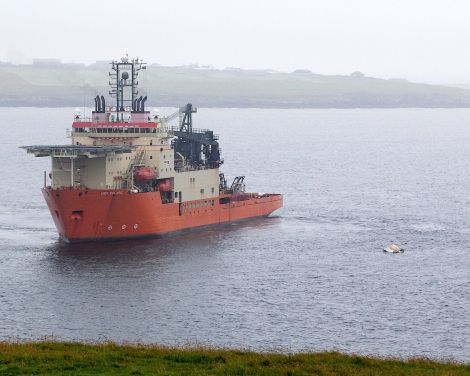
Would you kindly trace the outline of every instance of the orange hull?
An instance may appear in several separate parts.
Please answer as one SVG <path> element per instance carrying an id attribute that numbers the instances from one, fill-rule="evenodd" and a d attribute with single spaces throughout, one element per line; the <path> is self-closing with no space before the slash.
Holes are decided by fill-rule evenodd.
<path id="1" fill-rule="evenodd" d="M 282 194 L 272 194 L 259 196 L 255 194 L 247 194 L 240 196 L 223 195 L 219 197 L 181 203 L 174 203 L 162 204 L 159 191 L 134 194 L 124 190 L 61 189 L 42 188 L 42 191 L 60 236 L 68 242 L 117 239 L 163 235 L 178 231 L 197 227 L 224 223 L 268 215 L 282 206 Z M 220 203 L 219 198 L 231 199 L 229 203 Z"/>

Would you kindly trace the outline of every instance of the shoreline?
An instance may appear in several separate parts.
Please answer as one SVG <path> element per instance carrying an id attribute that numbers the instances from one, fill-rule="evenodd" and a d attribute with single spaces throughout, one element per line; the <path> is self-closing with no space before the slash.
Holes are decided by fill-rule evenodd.
<path id="1" fill-rule="evenodd" d="M 371 356 L 366 356 L 336 352 L 299 353 L 291 354 L 255 352 L 246 350 L 222 349 L 207 347 L 169 347 L 157 345 L 131 344 L 122 344 L 111 342 L 101 342 L 91 343 L 46 341 L 28 342 L 0 342 L 0 374 L 10 375 L 35 374 L 74 374 L 74 375 L 95 373 L 118 374 L 131 374 L 200 375 L 204 374 L 219 375 L 240 375 L 245 374 L 258 375 L 310 375 L 314 374 L 331 375 L 366 375 L 375 374 L 400 375 L 434 375 L 438 374 L 461 375 L 470 374 L 470 363 L 461 363 L 453 361 L 438 361 L 425 358 L 409 358 L 405 359 Z"/>

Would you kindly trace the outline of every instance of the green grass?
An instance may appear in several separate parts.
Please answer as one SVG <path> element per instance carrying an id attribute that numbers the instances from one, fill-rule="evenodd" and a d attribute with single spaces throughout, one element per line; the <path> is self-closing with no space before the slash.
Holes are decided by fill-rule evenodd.
<path id="1" fill-rule="evenodd" d="M 441 363 L 425 359 L 411 359 L 405 360 L 377 358 L 343 354 L 335 352 L 311 353 L 288 355 L 273 353 L 256 353 L 247 351 L 223 350 L 204 348 L 169 348 L 157 346 L 120 345 L 111 343 L 97 344 L 87 344 L 43 341 L 45 342 L 18 343 L 0 342 L 0 375 L 97 375 L 101 374 L 114 375 L 325 375 L 470 375 L 470 364 Z"/>

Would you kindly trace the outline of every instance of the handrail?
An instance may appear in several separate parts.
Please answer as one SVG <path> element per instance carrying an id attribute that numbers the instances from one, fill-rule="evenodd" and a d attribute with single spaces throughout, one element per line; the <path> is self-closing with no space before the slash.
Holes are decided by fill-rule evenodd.
<path id="1" fill-rule="evenodd" d="M 92 123 L 97 122 L 95 118 L 89 117 L 85 117 L 79 116 L 81 117 L 74 116 L 73 120 L 75 122 Z M 130 119 L 122 119 L 111 121 L 112 120 L 108 120 L 105 122 L 116 124 L 132 124 L 132 117 L 128 118 Z M 151 123 L 158 123 L 162 120 L 157 118 L 155 122 L 155 120 L 149 120 L 146 122 Z"/>
<path id="2" fill-rule="evenodd" d="M 77 131 L 77 128 L 74 128 L 71 133 L 74 135 L 83 135 L 87 136 L 96 135 L 119 135 L 123 134 L 130 135 L 135 135 L 137 138 L 141 135 L 170 133 L 170 130 L 167 128 L 140 128 L 128 127 L 130 128 L 122 127 L 99 127 L 95 128 L 91 127 L 91 129 L 100 130 L 104 130 L 111 129 L 115 131 L 111 132 L 104 132 L 88 131 L 90 130 L 84 131 Z M 129 129 L 139 129 L 141 132 L 130 132 Z M 151 130 L 147 132 L 142 132 L 146 129 Z"/>
<path id="3" fill-rule="evenodd" d="M 209 129 L 196 128 L 192 128 L 192 133 L 198 133 L 213 132 L 213 131 Z M 179 127 L 171 126 L 172 127 L 167 127 L 169 133 L 174 134 L 175 131 L 179 132 L 180 130 L 180 128 Z M 213 136 L 215 140 L 217 140 L 219 139 L 219 135 L 214 133 L 213 134 Z"/>

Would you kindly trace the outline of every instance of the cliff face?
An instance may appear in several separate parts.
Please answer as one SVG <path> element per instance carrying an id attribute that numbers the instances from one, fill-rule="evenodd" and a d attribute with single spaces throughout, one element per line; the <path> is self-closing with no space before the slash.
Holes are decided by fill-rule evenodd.
<path id="1" fill-rule="evenodd" d="M 470 107 L 470 90 L 461 88 L 412 83 L 402 80 L 386 80 L 360 76 L 325 76 L 303 71 L 291 73 L 275 73 L 267 71 L 202 69 L 187 67 L 172 67 L 151 66 L 139 76 L 141 94 L 149 95 L 149 106 L 179 106 L 190 101 L 201 107 L 226 107 L 333 108 L 414 107 Z M 107 66 L 55 66 L 51 67 L 30 65 L 17 66 L 4 64 L 0 66 L 0 106 L 44 106 L 51 107 L 92 105 L 92 98 L 98 93 L 107 94 Z"/>

